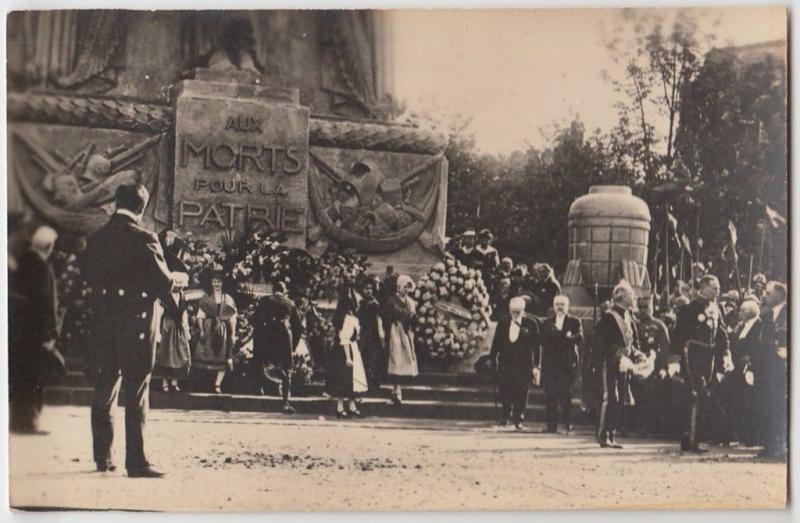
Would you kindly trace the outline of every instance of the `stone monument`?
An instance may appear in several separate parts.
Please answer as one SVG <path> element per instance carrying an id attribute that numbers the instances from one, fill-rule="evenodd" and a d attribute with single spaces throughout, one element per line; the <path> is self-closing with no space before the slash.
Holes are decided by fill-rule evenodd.
<path id="1" fill-rule="evenodd" d="M 271 230 L 285 233 L 290 246 L 304 248 L 308 199 L 309 109 L 299 104 L 299 94 L 296 89 L 268 86 L 263 76 L 243 71 L 219 71 L 200 69 L 195 72 L 194 78 L 179 83 L 175 107 L 175 149 L 174 186 L 172 198 L 172 226 L 180 233 L 189 233 L 212 240 L 224 231 L 241 230 L 246 222 L 263 223 Z"/>

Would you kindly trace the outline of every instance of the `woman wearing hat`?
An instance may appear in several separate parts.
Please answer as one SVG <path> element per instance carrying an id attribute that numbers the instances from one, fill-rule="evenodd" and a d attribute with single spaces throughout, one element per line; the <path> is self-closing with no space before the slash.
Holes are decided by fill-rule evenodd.
<path id="1" fill-rule="evenodd" d="M 408 294 L 415 289 L 415 284 L 408 275 L 398 275 L 395 294 L 389 298 L 386 304 L 386 311 L 385 322 L 388 327 L 388 359 L 387 374 L 394 387 L 392 395 L 392 402 L 397 405 L 402 404 L 402 383 L 414 378 L 418 375 L 418 367 L 414 344 L 411 322 L 416 313 L 416 304 Z"/>
<path id="2" fill-rule="evenodd" d="M 219 271 L 211 271 L 205 275 L 203 283 L 205 294 L 199 301 L 199 309 L 196 317 L 198 332 L 198 339 L 195 355 L 195 367 L 216 372 L 213 389 L 217 393 L 221 393 L 221 384 L 227 369 L 232 369 L 232 354 L 236 339 L 237 308 L 233 298 L 223 291 L 223 274 Z"/>

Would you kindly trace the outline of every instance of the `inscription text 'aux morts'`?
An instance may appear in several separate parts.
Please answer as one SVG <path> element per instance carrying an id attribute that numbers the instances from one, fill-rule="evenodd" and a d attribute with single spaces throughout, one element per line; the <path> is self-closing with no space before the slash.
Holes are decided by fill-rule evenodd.
<path id="1" fill-rule="evenodd" d="M 271 144 L 251 143 L 242 142 L 240 143 L 214 142 L 189 136 L 179 137 L 179 166 L 188 167 L 191 159 L 197 159 L 201 162 L 203 169 L 223 171 L 237 171 L 254 170 L 260 173 L 268 173 L 273 176 L 282 174 L 291 175 L 301 172 L 303 168 L 302 154 L 298 148 Z"/>
<path id="2" fill-rule="evenodd" d="M 221 121 L 224 132 L 210 138 L 186 134 L 178 138 L 179 167 L 199 166 L 209 175 L 195 177 L 189 186 L 196 194 L 223 194 L 256 195 L 286 199 L 290 192 L 281 182 L 281 177 L 300 174 L 304 167 L 304 153 L 297 147 L 271 143 L 258 143 L 259 135 L 264 134 L 265 118 L 239 115 L 226 117 Z M 301 220 L 304 210 L 293 205 L 289 202 L 256 203 L 252 202 L 213 201 L 191 198 L 177 201 L 177 221 L 180 228 L 191 222 L 201 227 L 211 224 L 226 229 L 231 229 L 243 224 L 246 219 L 268 223 L 273 229 L 294 232 L 303 232 L 304 228 Z M 238 173 L 234 176 L 213 177 L 214 170 L 223 173 Z M 268 178 L 252 178 L 262 173 Z M 247 133 L 247 137 L 242 137 L 239 133 Z"/>

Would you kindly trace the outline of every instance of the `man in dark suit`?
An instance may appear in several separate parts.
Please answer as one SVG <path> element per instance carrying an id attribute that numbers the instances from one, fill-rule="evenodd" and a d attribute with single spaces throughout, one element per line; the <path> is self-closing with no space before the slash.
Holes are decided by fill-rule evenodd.
<path id="1" fill-rule="evenodd" d="M 553 303 L 553 299 L 561 293 L 561 287 L 559 283 L 556 279 L 552 268 L 549 264 L 543 263 L 534 263 L 531 272 L 530 278 L 522 285 L 527 294 L 531 295 L 532 299 L 528 306 L 528 311 L 540 318 L 547 318 L 549 314 L 549 310 Z"/>
<path id="2" fill-rule="evenodd" d="M 542 362 L 542 383 L 545 391 L 547 415 L 547 425 L 545 432 L 556 433 L 559 416 L 558 410 L 560 405 L 562 419 L 568 432 L 572 431 L 571 405 L 572 401 L 571 389 L 577 376 L 579 353 L 579 347 L 583 340 L 583 331 L 581 321 L 576 317 L 569 314 L 569 297 L 558 294 L 553 301 L 554 315 L 546 320 L 542 327 L 542 347 L 543 351 Z"/>
<path id="3" fill-rule="evenodd" d="M 731 441 L 736 435 L 741 442 L 749 446 L 755 444 L 756 418 L 756 406 L 754 402 L 752 359 L 758 357 L 762 351 L 762 332 L 763 322 L 759 316 L 760 311 L 758 302 L 753 300 L 745 300 L 739 308 L 740 321 L 733 332 L 731 343 L 731 352 L 735 370 L 724 379 L 720 387 L 720 400 L 724 406 L 726 415 L 718 424 L 721 431 L 720 438 L 723 443 Z"/>
<path id="4" fill-rule="evenodd" d="M 48 262 L 57 238 L 57 232 L 48 226 L 40 226 L 35 230 L 29 246 L 16 260 L 16 270 L 9 275 L 10 300 L 9 305 L 9 412 L 10 430 L 15 432 L 34 433 L 38 432 L 38 422 L 43 403 L 43 365 L 49 352 L 60 358 L 60 354 L 55 347 L 57 335 L 57 296 L 55 279 L 52 268 Z"/>
<path id="5" fill-rule="evenodd" d="M 665 324 L 659 319 L 654 317 L 654 305 L 652 296 L 643 296 L 638 299 L 638 311 L 636 317 L 637 331 L 639 338 L 641 351 L 646 357 L 654 359 L 654 371 L 648 378 L 632 382 L 632 390 L 636 404 L 633 411 L 635 422 L 644 434 L 661 432 L 667 425 L 666 417 L 668 410 L 663 400 L 669 397 L 668 368 L 668 362 L 670 347 L 669 333 Z"/>
<path id="6" fill-rule="evenodd" d="M 642 358 L 637 329 L 632 317 L 635 296 L 633 288 L 623 280 L 612 291 L 613 306 L 607 311 L 603 313 L 595 328 L 594 350 L 594 359 L 595 371 L 599 378 L 601 389 L 601 402 L 597 427 L 597 440 L 602 448 L 622 449 L 622 445 L 615 441 L 616 432 L 625 406 L 632 404 L 629 375 L 634 363 Z"/>
<path id="7" fill-rule="evenodd" d="M 699 429 L 705 420 L 708 412 L 713 412 L 711 405 L 712 381 L 718 373 L 733 371 L 733 362 L 730 354 L 728 338 L 720 309 L 716 301 L 720 291 L 719 279 L 712 275 L 705 275 L 700 278 L 697 296 L 687 305 L 681 307 L 677 312 L 676 322 L 672 344 L 673 351 L 681 355 L 681 372 L 689 387 L 689 399 L 687 417 L 687 430 L 681 443 L 681 451 L 698 453 L 707 451 L 699 446 Z"/>
<path id="8" fill-rule="evenodd" d="M 116 470 L 111 458 L 113 431 L 111 411 L 120 390 L 120 373 L 125 407 L 126 451 L 125 464 L 129 477 L 157 478 L 164 475 L 151 467 L 145 456 L 143 432 L 148 404 L 148 388 L 155 357 L 155 349 L 160 333 L 160 298 L 167 299 L 175 281 L 183 280 L 187 275 L 173 274 L 168 268 L 157 236 L 141 227 L 140 221 L 149 199 L 148 191 L 141 185 L 121 185 L 115 193 L 116 211 L 105 225 L 89 237 L 82 259 L 81 273 L 92 290 L 92 307 L 94 314 L 92 329 L 93 346 L 87 363 L 96 378 L 91 415 L 94 457 L 99 472 Z"/>
<path id="9" fill-rule="evenodd" d="M 755 392 L 761 415 L 761 441 L 764 447 L 759 456 L 774 459 L 786 459 L 788 353 L 787 288 L 781 282 L 772 281 L 767 284 L 764 299 L 765 308 L 760 317 L 763 323 L 761 351 L 753 355 L 754 380 Z"/>
<path id="10" fill-rule="evenodd" d="M 283 400 L 282 411 L 286 414 L 292 414 L 296 411 L 289 402 L 291 384 L 293 352 L 303 333 L 302 319 L 294 303 L 286 296 L 287 290 L 283 281 L 274 284 L 273 295 L 264 297 L 260 300 L 254 316 L 253 358 L 257 371 L 260 375 L 278 383 Z"/>
<path id="11" fill-rule="evenodd" d="M 518 430 L 523 429 L 522 422 L 527 405 L 528 395 L 534 371 L 539 366 L 540 338 L 540 329 L 536 321 L 525 317 L 524 312 L 526 303 L 524 298 L 516 297 L 509 302 L 510 315 L 499 322 L 496 329 L 490 354 L 490 361 L 493 368 L 497 369 L 497 376 L 499 384 L 499 394 L 503 410 L 500 425 L 506 425 L 513 412 L 513 422 Z"/>

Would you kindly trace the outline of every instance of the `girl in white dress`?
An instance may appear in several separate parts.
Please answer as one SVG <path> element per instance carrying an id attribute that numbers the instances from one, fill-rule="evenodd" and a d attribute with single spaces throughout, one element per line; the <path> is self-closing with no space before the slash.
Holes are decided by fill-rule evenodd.
<path id="1" fill-rule="evenodd" d="M 336 342 L 332 349 L 326 386 L 328 392 L 331 396 L 336 397 L 337 417 L 341 418 L 354 417 L 364 417 L 356 404 L 356 397 L 368 390 L 367 379 L 358 343 L 361 328 L 356 313 L 358 305 L 345 293 L 340 297 L 334 319 L 334 326 L 337 332 Z M 345 399 L 349 400 L 347 412 L 344 408 Z"/>

